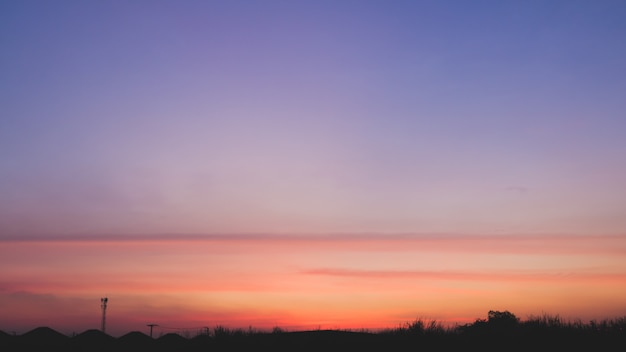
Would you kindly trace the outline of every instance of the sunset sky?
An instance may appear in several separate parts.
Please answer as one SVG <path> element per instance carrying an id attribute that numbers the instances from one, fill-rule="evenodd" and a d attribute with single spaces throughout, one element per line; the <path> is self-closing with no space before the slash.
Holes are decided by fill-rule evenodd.
<path id="1" fill-rule="evenodd" d="M 21 333 L 44 324 L 67 334 L 100 327 L 100 297 L 109 297 L 107 332 L 117 336 L 132 330 L 147 331 L 146 323 L 160 324 L 159 332 L 216 325 L 286 329 L 394 327 L 420 317 L 455 324 L 485 318 L 488 310 L 509 310 L 522 318 L 545 313 L 586 320 L 626 316 L 626 1 L 348 1 L 40 1 L 0 1 L 0 330 Z"/>

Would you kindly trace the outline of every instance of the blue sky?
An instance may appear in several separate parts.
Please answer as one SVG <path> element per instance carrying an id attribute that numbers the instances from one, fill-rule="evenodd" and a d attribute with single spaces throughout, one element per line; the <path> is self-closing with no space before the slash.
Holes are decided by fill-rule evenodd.
<path id="1" fill-rule="evenodd" d="M 626 5 L 620 1 L 317 1 L 49 2 L 3 2 L 0 16 L 1 68 L 0 123 L 0 229 L 3 235 L 142 233 L 209 233 L 444 232 L 621 233 L 626 225 L 625 105 L 626 71 Z"/>

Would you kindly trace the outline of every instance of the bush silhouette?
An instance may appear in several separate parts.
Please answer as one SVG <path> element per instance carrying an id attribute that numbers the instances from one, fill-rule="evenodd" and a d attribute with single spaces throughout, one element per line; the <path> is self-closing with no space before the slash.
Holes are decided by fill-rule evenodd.
<path id="1" fill-rule="evenodd" d="M 490 327 L 492 327 L 504 329 L 513 328 L 518 325 L 519 319 L 512 313 L 508 311 L 500 312 L 502 311 L 496 311 L 490 310 L 488 313 L 488 318 L 487 322 Z"/>

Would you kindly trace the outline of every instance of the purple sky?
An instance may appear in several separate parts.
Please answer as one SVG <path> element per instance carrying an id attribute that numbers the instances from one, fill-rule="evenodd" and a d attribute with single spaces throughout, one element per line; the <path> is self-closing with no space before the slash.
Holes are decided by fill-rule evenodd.
<path id="1" fill-rule="evenodd" d="M 101 296 L 110 297 L 110 334 L 145 329 L 148 322 L 169 326 L 211 326 L 315 328 L 396 327 L 419 316 L 463 324 L 485 316 L 488 310 L 510 310 L 522 318 L 549 313 L 584 321 L 626 315 L 626 1 L 27 1 L 0 1 L 0 312 L 0 330 L 24 332 L 43 324 L 67 333 L 99 327 Z"/>
<path id="2" fill-rule="evenodd" d="M 0 10 L 0 236 L 83 234 L 416 232 L 489 233 L 623 233 L 626 226 L 626 2 L 617 1 L 3 1 Z"/>

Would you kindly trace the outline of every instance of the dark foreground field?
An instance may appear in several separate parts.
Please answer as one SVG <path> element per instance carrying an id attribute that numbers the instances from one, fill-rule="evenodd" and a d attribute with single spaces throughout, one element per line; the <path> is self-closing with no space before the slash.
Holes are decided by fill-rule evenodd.
<path id="1" fill-rule="evenodd" d="M 167 334 L 154 339 L 141 332 L 132 332 L 118 338 L 111 337 L 97 330 L 89 330 L 75 336 L 69 337 L 46 327 L 38 328 L 17 337 L 0 331 L 0 351 L 46 352 L 85 351 L 103 352 L 109 351 L 268 351 L 484 351 L 626 351 L 626 318 L 587 323 L 562 321 L 557 317 L 542 317 L 520 322 L 514 315 L 508 312 L 489 312 L 489 318 L 453 328 L 445 328 L 436 322 L 424 322 L 419 320 L 394 329 L 390 329 L 374 333 L 330 330 L 284 332 L 277 329 L 273 332 L 261 332 L 250 330 L 233 330 L 218 326 L 207 334 L 199 334 L 191 339 L 175 334 Z"/>

